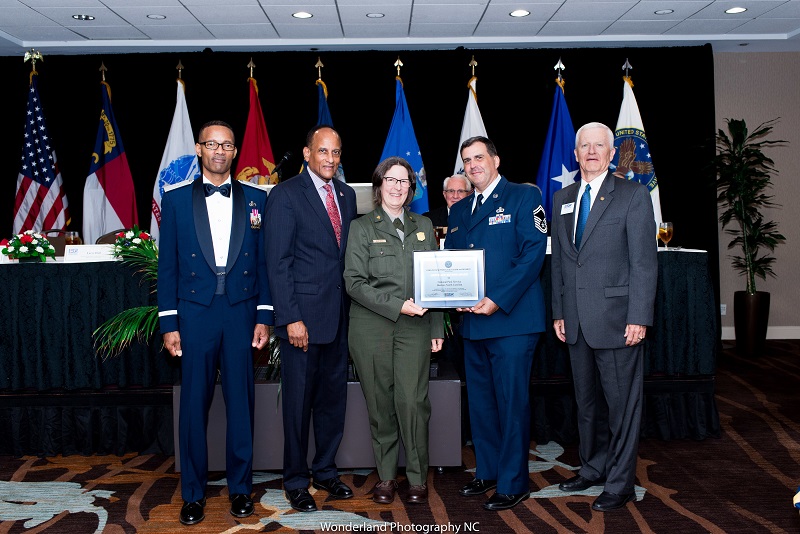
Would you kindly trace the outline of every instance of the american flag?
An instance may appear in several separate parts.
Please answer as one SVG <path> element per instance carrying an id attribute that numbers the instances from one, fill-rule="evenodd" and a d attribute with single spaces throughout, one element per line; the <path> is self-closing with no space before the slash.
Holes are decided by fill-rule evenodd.
<path id="1" fill-rule="evenodd" d="M 55 152 L 51 145 L 51 140 L 47 133 L 44 115 L 37 87 L 37 76 L 34 70 L 31 77 L 20 170 L 18 175 L 14 214 L 13 230 L 15 234 L 28 230 L 65 229 L 70 221 L 67 198 L 63 188 L 62 178 L 58 166 Z"/>

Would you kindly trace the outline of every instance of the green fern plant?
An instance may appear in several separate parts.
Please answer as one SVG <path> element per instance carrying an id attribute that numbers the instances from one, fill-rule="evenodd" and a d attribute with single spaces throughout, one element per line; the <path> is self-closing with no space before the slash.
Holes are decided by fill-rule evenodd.
<path id="1" fill-rule="evenodd" d="M 145 343 L 151 339 L 158 327 L 158 311 L 157 306 L 152 305 L 133 308 L 122 311 L 105 322 L 93 332 L 95 352 L 104 360 L 118 355 L 127 348 L 135 340 Z M 119 233 L 114 252 L 123 264 L 131 266 L 142 278 L 142 283 L 151 283 L 151 293 L 155 293 L 158 270 L 158 250 L 152 237 L 135 227 L 131 230 Z"/>

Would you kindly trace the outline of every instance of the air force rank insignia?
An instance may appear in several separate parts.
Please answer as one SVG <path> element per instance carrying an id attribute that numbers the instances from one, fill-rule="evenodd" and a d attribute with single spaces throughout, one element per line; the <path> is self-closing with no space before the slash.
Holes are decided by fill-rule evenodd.
<path id="1" fill-rule="evenodd" d="M 540 205 L 533 211 L 533 217 L 536 228 L 541 232 L 545 234 L 547 233 L 547 223 L 545 211 L 543 207 Z"/>

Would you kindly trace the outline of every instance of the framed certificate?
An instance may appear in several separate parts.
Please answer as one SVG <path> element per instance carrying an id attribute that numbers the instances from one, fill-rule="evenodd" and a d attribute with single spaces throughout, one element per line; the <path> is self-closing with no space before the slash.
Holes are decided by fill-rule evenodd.
<path id="1" fill-rule="evenodd" d="M 414 274 L 414 299 L 417 304 L 426 308 L 466 308 L 476 305 L 485 295 L 484 250 L 479 249 L 465 250 L 419 251 L 413 252 Z"/>

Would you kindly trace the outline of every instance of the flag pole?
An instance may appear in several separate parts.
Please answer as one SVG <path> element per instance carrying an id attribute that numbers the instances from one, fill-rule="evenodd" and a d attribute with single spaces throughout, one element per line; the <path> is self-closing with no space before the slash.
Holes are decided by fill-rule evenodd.
<path id="1" fill-rule="evenodd" d="M 558 84 L 562 91 L 562 93 L 565 92 L 565 80 L 562 75 L 562 71 L 566 68 L 562 61 L 560 57 L 558 61 L 554 68 L 557 72 L 557 77 L 555 81 Z"/>
<path id="2" fill-rule="evenodd" d="M 623 78 L 630 86 L 632 89 L 633 85 L 632 79 L 629 74 L 629 70 L 633 69 L 632 65 L 629 62 L 628 58 L 627 57 L 625 63 L 622 67 L 622 70 L 624 70 L 625 74 Z"/>

